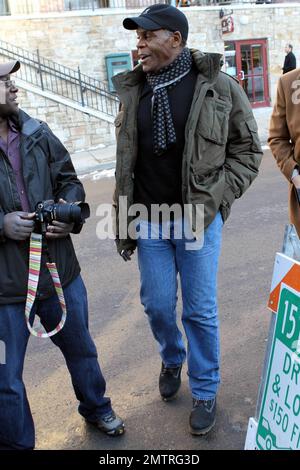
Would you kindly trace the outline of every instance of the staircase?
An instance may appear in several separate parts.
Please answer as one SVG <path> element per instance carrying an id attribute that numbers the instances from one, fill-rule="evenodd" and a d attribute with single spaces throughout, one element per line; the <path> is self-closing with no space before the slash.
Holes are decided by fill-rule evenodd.
<path id="1" fill-rule="evenodd" d="M 21 68 L 16 74 L 16 78 L 29 85 L 31 89 L 35 88 L 43 92 L 49 97 L 53 95 L 61 98 L 64 104 L 68 104 L 82 110 L 82 111 L 111 122 L 118 112 L 119 104 L 118 98 L 112 93 L 108 91 L 106 84 L 98 80 L 81 73 L 79 66 L 76 70 L 64 66 L 48 59 L 41 57 L 38 50 L 34 53 L 0 40 L 0 59 L 3 63 L 8 60 L 19 60 L 21 63 Z"/>

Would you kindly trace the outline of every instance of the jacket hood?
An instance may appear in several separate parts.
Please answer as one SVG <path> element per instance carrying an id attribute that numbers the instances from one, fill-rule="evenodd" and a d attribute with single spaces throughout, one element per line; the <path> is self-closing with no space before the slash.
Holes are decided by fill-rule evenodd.
<path id="1" fill-rule="evenodd" d="M 220 63 L 222 55 L 217 53 L 204 53 L 198 50 L 194 49 L 190 49 L 192 56 L 193 62 L 201 75 L 209 82 L 213 82 L 217 77 L 220 71 L 221 66 Z M 129 87 L 134 86 L 138 84 L 144 79 L 146 74 L 143 72 L 142 65 L 138 64 L 132 71 L 123 72 L 114 76 L 112 80 L 117 91 L 118 92 Z"/>

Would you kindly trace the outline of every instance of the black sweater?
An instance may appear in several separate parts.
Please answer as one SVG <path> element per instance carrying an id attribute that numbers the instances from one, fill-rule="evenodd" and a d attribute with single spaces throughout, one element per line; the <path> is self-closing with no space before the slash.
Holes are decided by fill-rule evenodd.
<path id="1" fill-rule="evenodd" d="M 175 203 L 182 204 L 181 184 L 182 162 L 182 158 L 185 142 L 185 128 L 193 97 L 197 76 L 197 70 L 192 68 L 190 72 L 175 86 L 168 90 L 169 101 L 175 129 L 176 133 L 176 144 L 162 155 L 158 156 L 153 153 L 153 129 L 151 113 L 151 104 L 152 90 L 146 81 L 141 96 L 138 111 L 138 156 L 134 174 L 135 176 L 134 202 L 144 204 L 147 208 L 150 215 L 151 204 L 160 204 L 164 203 L 171 205 Z"/>

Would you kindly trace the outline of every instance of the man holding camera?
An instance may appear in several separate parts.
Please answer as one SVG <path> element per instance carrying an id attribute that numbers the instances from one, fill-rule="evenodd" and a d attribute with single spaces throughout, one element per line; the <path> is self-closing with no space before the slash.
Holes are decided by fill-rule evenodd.
<path id="1" fill-rule="evenodd" d="M 0 363 L 0 449 L 33 449 L 35 444 L 34 425 L 22 378 L 24 360 L 29 334 L 25 319 L 25 302 L 28 297 L 29 251 L 31 253 L 30 236 L 38 228 L 35 219 L 41 217 L 36 210 L 38 203 L 51 200 L 61 204 L 67 204 L 63 212 L 68 214 L 68 203 L 84 201 L 85 195 L 82 183 L 78 180 L 68 152 L 45 123 L 32 118 L 18 108 L 17 97 L 18 89 L 10 76 L 21 67 L 18 61 L 0 64 L 0 292 L 0 339 L 5 345 L 5 363 Z M 39 316 L 47 333 L 58 326 L 61 316 L 61 304 L 55 292 L 54 285 L 45 264 L 47 252 L 56 263 L 67 311 L 66 322 L 61 331 L 50 338 L 61 349 L 67 364 L 76 396 L 80 403 L 78 411 L 88 421 L 107 434 L 115 436 L 124 433 L 124 424 L 112 409 L 110 399 L 104 396 L 106 385 L 98 363 L 96 348 L 88 330 L 88 314 L 86 290 L 80 275 L 80 269 L 69 233 L 79 233 L 83 223 L 53 220 L 46 227 L 43 246 L 47 245 L 47 250 L 42 250 L 42 261 L 30 319 L 31 326 L 35 315 Z"/>
<path id="2" fill-rule="evenodd" d="M 291 223 L 295 226 L 300 237 L 300 137 L 300 67 L 283 75 L 279 80 L 278 84 L 276 101 L 271 118 L 268 141 L 272 152 L 277 162 L 279 168 L 290 184 L 289 187 L 289 211 Z"/>

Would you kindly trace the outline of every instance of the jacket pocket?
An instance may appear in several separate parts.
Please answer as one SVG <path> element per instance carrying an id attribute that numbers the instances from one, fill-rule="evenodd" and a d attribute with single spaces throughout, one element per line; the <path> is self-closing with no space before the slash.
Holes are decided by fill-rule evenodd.
<path id="1" fill-rule="evenodd" d="M 117 115 L 114 121 L 114 123 L 115 127 L 120 127 L 122 122 L 124 112 L 122 111 L 120 111 Z"/>
<path id="2" fill-rule="evenodd" d="M 222 145 L 226 144 L 227 139 L 228 135 L 228 124 L 230 108 L 229 103 L 221 99 L 207 96 L 204 100 L 201 110 L 197 128 L 197 132 L 204 138 L 209 141 L 218 145 Z"/>
<path id="3" fill-rule="evenodd" d="M 215 182 L 219 179 L 220 172 L 224 172 L 224 168 L 222 165 L 221 167 L 217 167 L 204 173 L 199 174 L 196 172 L 194 172 L 194 179 L 196 184 L 199 185 L 207 185 L 211 184 Z"/>
<path id="4" fill-rule="evenodd" d="M 258 134 L 258 127 L 255 118 L 252 118 L 246 121 L 245 120 L 248 131 L 249 131 L 252 138 L 252 143 L 251 150 L 254 152 L 261 152 L 261 148 L 260 141 Z"/>
<path id="5" fill-rule="evenodd" d="M 211 95 L 205 97 L 200 113 L 195 133 L 194 152 L 192 158 L 192 166 L 194 173 L 201 174 L 211 171 L 223 165 L 225 160 L 225 152 L 228 135 L 228 124 L 231 107 L 230 103 L 220 98 L 215 97 L 215 92 Z M 214 90 L 207 90 L 212 92 Z"/>
<path id="6" fill-rule="evenodd" d="M 223 223 L 224 224 L 228 218 L 230 214 L 231 210 L 231 206 L 227 203 L 224 201 L 222 201 L 220 208 L 220 210 L 219 208 L 222 217 Z"/>
<path id="7" fill-rule="evenodd" d="M 117 115 L 114 121 L 115 129 L 115 133 L 117 139 L 121 126 L 123 120 L 124 112 L 122 109 Z"/>

